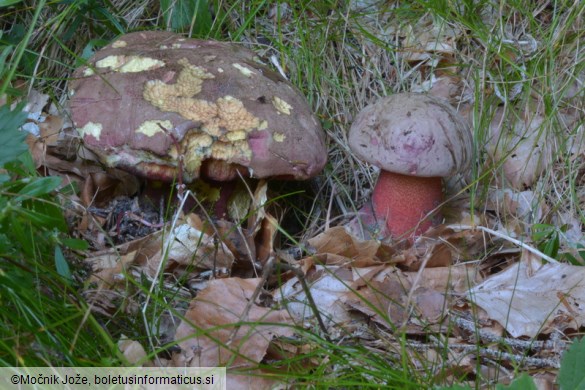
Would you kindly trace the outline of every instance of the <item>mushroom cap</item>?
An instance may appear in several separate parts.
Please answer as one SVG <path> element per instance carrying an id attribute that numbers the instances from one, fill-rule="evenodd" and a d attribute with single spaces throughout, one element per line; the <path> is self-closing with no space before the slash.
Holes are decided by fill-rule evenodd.
<path id="1" fill-rule="evenodd" d="M 379 167 L 384 170 L 405 175 L 428 177 L 446 177 L 466 169 L 469 165 L 472 152 L 472 137 L 470 128 L 464 120 L 448 102 L 426 95 L 410 93 L 400 93 L 383 98 L 360 111 L 349 131 L 349 145 L 353 152 L 361 159 Z"/>
<path id="2" fill-rule="evenodd" d="M 74 72 L 70 87 L 72 118 L 87 148 L 94 152 L 105 165 L 124 169 L 151 179 L 171 181 L 176 178 L 181 156 L 183 181 L 190 182 L 203 175 L 214 180 L 229 180 L 239 173 L 259 178 L 274 177 L 305 179 L 319 173 L 326 162 L 327 156 L 324 133 L 302 94 L 282 77 L 261 64 L 254 53 L 237 44 L 185 38 L 175 33 L 151 31 L 126 34 L 99 51 L 85 64 Z"/>

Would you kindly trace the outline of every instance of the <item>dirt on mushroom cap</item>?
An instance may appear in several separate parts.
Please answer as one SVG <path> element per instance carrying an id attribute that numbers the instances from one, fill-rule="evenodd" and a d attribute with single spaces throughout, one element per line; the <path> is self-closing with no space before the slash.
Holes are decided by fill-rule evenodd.
<path id="1" fill-rule="evenodd" d="M 123 36 L 100 51 L 75 73 L 70 84 L 72 115 L 87 148 L 95 152 L 106 165 L 122 168 L 148 177 L 172 181 L 177 175 L 179 155 L 184 156 L 183 179 L 188 182 L 199 177 L 202 164 L 208 160 L 218 160 L 226 166 L 246 167 L 250 176 L 262 178 L 275 176 L 302 179 L 316 175 L 324 166 L 327 156 L 323 132 L 302 95 L 288 82 L 260 63 L 253 53 L 236 44 L 188 39 L 176 34 L 164 32 L 139 32 Z"/>
<path id="2" fill-rule="evenodd" d="M 356 156 L 387 171 L 408 175 L 427 177 L 443 177 L 455 174 L 470 165 L 472 147 L 472 135 L 468 125 L 447 102 L 427 95 L 408 93 L 401 93 L 384 98 L 364 108 L 357 116 L 349 132 L 349 143 Z"/>

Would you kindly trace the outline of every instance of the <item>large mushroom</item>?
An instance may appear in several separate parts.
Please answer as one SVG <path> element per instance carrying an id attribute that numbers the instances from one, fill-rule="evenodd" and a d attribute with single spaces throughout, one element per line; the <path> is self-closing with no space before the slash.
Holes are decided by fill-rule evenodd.
<path id="1" fill-rule="evenodd" d="M 468 167 L 472 151 L 472 138 L 470 128 L 459 114 L 445 101 L 422 94 L 402 93 L 384 98 L 364 108 L 357 116 L 349 132 L 349 146 L 358 157 L 382 169 L 373 192 L 371 210 L 378 221 L 385 221 L 388 234 L 395 238 L 406 237 L 411 238 L 424 232 L 432 225 L 432 221 L 423 219 L 443 201 L 442 178 L 452 176 Z"/>
<path id="2" fill-rule="evenodd" d="M 70 86 L 72 118 L 87 148 L 94 152 L 105 165 L 123 169 L 150 179 L 169 181 L 180 179 L 187 184 L 200 178 L 216 181 L 230 181 L 240 174 L 246 177 L 260 178 L 277 177 L 303 180 L 313 176 L 322 170 L 327 158 L 323 132 L 302 95 L 283 78 L 263 65 L 254 53 L 237 44 L 185 38 L 174 33 L 152 31 L 131 33 L 123 36 L 96 53 L 85 65 L 75 71 Z"/>

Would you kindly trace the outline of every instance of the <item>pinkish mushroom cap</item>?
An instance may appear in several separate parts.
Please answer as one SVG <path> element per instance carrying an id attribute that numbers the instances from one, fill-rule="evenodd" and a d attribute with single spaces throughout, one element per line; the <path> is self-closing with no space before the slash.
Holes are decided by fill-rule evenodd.
<path id="1" fill-rule="evenodd" d="M 425 177 L 445 177 L 453 175 L 467 168 L 470 162 L 472 149 L 471 131 L 461 116 L 446 101 L 422 94 L 401 93 L 386 97 L 366 107 L 358 114 L 349 133 L 349 145 L 353 152 L 360 158 L 386 171 L 412 176 Z"/>
<path id="2" fill-rule="evenodd" d="M 323 132 L 302 95 L 287 81 L 260 63 L 254 53 L 236 44 L 190 39 L 172 33 L 151 31 L 132 33 L 121 37 L 98 52 L 81 68 L 76 70 L 70 85 L 72 116 L 86 147 L 92 151 L 108 166 L 122 168 L 151 179 L 171 181 L 177 177 L 180 157 L 182 157 L 182 179 L 189 183 L 201 176 L 220 181 L 233 179 L 240 172 L 256 178 L 275 177 L 305 179 L 319 173 L 326 162 L 327 156 Z"/>

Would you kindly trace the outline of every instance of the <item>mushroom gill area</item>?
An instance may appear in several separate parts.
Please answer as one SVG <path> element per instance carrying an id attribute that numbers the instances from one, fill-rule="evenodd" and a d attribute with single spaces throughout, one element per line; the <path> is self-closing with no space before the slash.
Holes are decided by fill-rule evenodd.
<path id="1" fill-rule="evenodd" d="M 192 65 L 184 58 L 178 61 L 182 68 L 174 83 L 166 83 L 161 80 L 151 80 L 145 83 L 143 94 L 145 100 L 162 111 L 178 113 L 186 119 L 201 124 L 198 128 L 189 130 L 186 135 L 172 146 L 171 155 L 183 154 L 184 162 L 183 171 L 184 179 L 191 181 L 199 176 L 202 162 L 209 159 L 224 162 L 216 175 L 216 170 L 206 170 L 213 180 L 224 180 L 236 174 L 235 169 L 228 169 L 233 161 L 244 162 L 249 162 L 253 156 L 247 140 L 249 132 L 255 129 L 266 128 L 266 121 L 262 122 L 245 108 L 241 101 L 229 95 L 218 98 L 215 102 L 195 98 L 201 91 L 204 80 L 216 78 L 203 67 Z"/>

